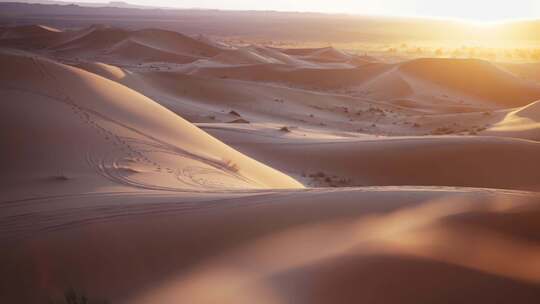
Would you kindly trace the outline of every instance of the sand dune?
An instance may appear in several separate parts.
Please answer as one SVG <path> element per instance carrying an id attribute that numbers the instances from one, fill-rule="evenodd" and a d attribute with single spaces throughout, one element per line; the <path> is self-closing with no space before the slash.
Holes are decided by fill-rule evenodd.
<path id="1" fill-rule="evenodd" d="M 43 26 L 1 28 L 0 55 L 0 72 L 0 211 L 0 276 L 0 303 L 61 303 L 67 289 L 88 296 L 88 303 L 304 303 L 536 303 L 540 297 L 540 160 L 540 86 L 520 73 L 532 70 L 475 60 L 451 59 L 426 59 L 394 61 L 350 54 L 334 48 L 291 48 L 216 42 L 206 37 L 192 37 L 160 29 L 130 30 L 101 25 L 60 31 Z"/>
<path id="2" fill-rule="evenodd" d="M 185 63 L 191 62 L 198 58 L 215 56 L 220 51 L 216 47 L 190 37 L 174 32 L 155 29 L 132 31 L 104 26 L 95 26 L 81 30 L 72 34 L 70 39 L 66 39 L 61 43 L 57 43 L 49 47 L 51 50 L 64 56 L 87 56 L 91 55 L 95 56 L 104 54 L 115 55 L 121 59 L 134 59 L 138 54 L 141 61 L 150 60 L 160 62 Z"/>
<path id="3" fill-rule="evenodd" d="M 145 45 L 130 39 L 127 39 L 112 46 L 106 53 L 107 55 L 111 55 L 115 57 L 140 63 L 143 62 L 165 62 L 181 64 L 190 63 L 199 59 L 188 55 L 179 54 L 162 50 Z"/>
<path id="4" fill-rule="evenodd" d="M 395 101 L 397 105 L 404 105 L 408 107 L 422 109 L 428 112 L 446 112 L 453 108 L 457 112 L 471 112 L 489 108 L 507 108 L 525 105 L 540 98 L 540 86 L 522 79 L 489 63 L 472 60 L 444 59 L 420 59 L 400 64 L 366 63 L 355 67 L 307 66 L 297 62 L 277 62 L 251 52 L 251 60 L 242 60 L 240 56 L 236 56 L 237 61 L 229 60 L 229 66 L 205 66 L 194 69 L 191 73 L 203 77 L 240 79 L 246 81 L 272 83 L 318 91 L 340 91 L 370 99 Z M 410 102 L 403 103 L 404 99 L 418 101 L 411 106 Z M 310 62 L 304 56 L 295 58 Z M 350 61 L 342 59 L 343 64 Z"/>
<path id="5" fill-rule="evenodd" d="M 51 49 L 66 53 L 69 51 L 76 52 L 80 52 L 79 55 L 89 52 L 97 52 L 111 47 L 129 37 L 129 32 L 126 30 L 115 28 L 100 26 L 94 26 L 87 29 L 83 29 L 73 34 L 73 36 L 61 43 L 51 46 Z"/>
<path id="6" fill-rule="evenodd" d="M 112 80 L 116 82 L 121 82 L 129 78 L 129 74 L 126 70 L 119 67 L 107 64 L 100 62 L 83 62 L 77 64 L 76 67 L 87 71 L 102 77 Z"/>
<path id="7" fill-rule="evenodd" d="M 154 99 L 175 112 L 187 117 L 194 122 L 210 122 L 207 118 L 211 116 L 215 117 L 215 122 L 225 122 L 230 120 L 227 114 L 232 110 L 239 112 L 243 117 L 253 122 L 268 122 L 297 125 L 321 126 L 321 123 L 338 128 L 351 129 L 357 129 L 361 126 L 350 125 L 349 119 L 358 118 L 358 111 L 365 111 L 366 118 L 371 115 L 369 110 L 373 103 L 365 99 L 339 94 L 309 91 L 302 89 L 281 87 L 262 83 L 252 83 L 230 79 L 221 78 L 210 81 L 206 77 L 166 71 L 136 74 L 146 85 L 142 87 L 140 82 L 127 84 L 135 89 L 139 88 Z M 377 105 L 382 109 L 392 111 L 398 107 L 391 104 Z M 358 123 L 362 125 L 372 125 L 372 119 L 366 121 L 361 119 Z M 404 113 L 415 112 L 415 110 L 403 109 Z M 131 77 L 127 77 L 123 82 L 128 82 Z"/>
<path id="8" fill-rule="evenodd" d="M 213 302 L 238 303 L 289 303 L 293 298 L 296 303 L 332 303 L 337 299 L 370 300 L 376 302 L 394 301 L 398 297 L 405 303 L 417 303 L 419 297 L 427 302 L 445 297 L 451 303 L 459 303 L 462 295 L 456 295 L 456 288 L 480 303 L 490 303 L 495 299 L 518 303 L 528 303 L 538 297 L 538 251 L 538 223 L 536 197 L 530 193 L 502 192 L 468 189 L 370 188 L 335 191 L 313 190 L 304 192 L 214 196 L 165 193 L 96 195 L 48 198 L 46 205 L 40 200 L 3 205 L 2 222 L 8 226 L 0 231 L 4 242 L 9 242 L 9 249 L 0 251 L 0 258 L 11 261 L 2 272 L 13 280 L 4 280 L 2 298 L 10 302 L 41 303 L 44 298 L 60 298 L 67 285 L 77 286 L 92 300 L 106 299 L 116 303 L 149 303 L 177 301 L 195 303 Z M 33 213 L 24 215 L 24 208 L 30 203 L 37 207 Z M 380 285 L 390 284 L 392 292 L 385 292 Z M 66 211 L 66 201 L 77 201 Z M 515 256 L 520 256 L 521 263 L 515 264 Z M 475 254 L 470 254 L 471 245 L 475 248 Z"/>
<path id="9" fill-rule="evenodd" d="M 345 53 L 332 47 L 326 47 L 322 48 L 307 48 L 285 49 L 275 49 L 282 53 L 300 58 L 307 61 L 320 62 L 322 63 L 327 62 L 346 62 L 355 58 L 355 56 L 352 56 Z"/>
<path id="10" fill-rule="evenodd" d="M 538 83 L 540 80 L 539 69 L 540 71 L 540 63 L 525 63 L 515 64 L 517 63 L 509 64 L 510 63 L 505 64 L 501 63 L 500 65 L 505 69 L 518 76 L 524 79 Z"/>
<path id="11" fill-rule="evenodd" d="M 173 32 L 155 29 L 132 31 L 104 26 L 94 26 L 77 32 L 58 33 L 55 44 L 48 48 L 58 56 L 96 58 L 101 61 L 111 60 L 115 64 L 133 64 L 149 62 L 166 62 L 185 65 L 203 58 L 219 65 L 196 65 L 183 69 L 188 73 L 203 77 L 226 78 L 257 82 L 271 83 L 317 91 L 338 91 L 378 101 L 389 101 L 401 106 L 418 109 L 428 113 L 463 112 L 481 111 L 487 108 L 505 108 L 523 106 L 540 98 L 540 86 L 521 78 L 494 64 L 478 60 L 452 59 L 421 59 L 395 64 L 374 63 L 373 58 L 346 54 L 333 48 L 295 49 L 282 49 L 257 46 L 235 48 L 217 46 L 208 41 L 189 37 Z"/>
<path id="12" fill-rule="evenodd" d="M 254 158 L 266 161 L 269 165 L 282 170 L 306 182 L 316 185 L 351 186 L 395 185 L 428 185 L 533 190 L 540 188 L 540 168 L 538 162 L 523 162 L 523 159 L 535 159 L 540 151 L 540 145 L 536 142 L 514 139 L 479 137 L 368 138 L 323 138 L 281 137 L 279 130 L 263 130 L 247 133 L 238 132 L 235 127 L 215 127 L 203 126 L 210 133 Z"/>
<path id="13" fill-rule="evenodd" d="M 151 100 L 123 86 L 86 72 L 27 54 L 2 51 L 1 66 L 14 72 L 1 78 L 3 100 L 18 100 L 2 103 L 5 126 L 2 131 L 7 154 L 1 159 L 4 170 L 2 187 L 9 188 L 32 183 L 46 187 L 62 189 L 69 183 L 73 192 L 79 186 L 91 184 L 96 188 L 120 184 L 153 189 L 175 189 L 218 188 L 300 187 L 298 183 L 282 174 L 244 156 L 216 140 Z M 18 138 L 36 138 L 36 141 L 18 142 Z M 17 138 L 8 135 L 18 134 Z"/>
<path id="14" fill-rule="evenodd" d="M 379 64 L 375 64 L 358 68 L 300 68 L 293 66 L 269 64 L 264 64 L 260 65 L 220 67 L 202 67 L 193 73 L 200 76 L 222 78 L 222 77 L 261 82 L 270 82 L 281 83 L 316 90 L 326 90 L 337 89 L 360 84 L 385 70 L 389 67 Z"/>
<path id="15" fill-rule="evenodd" d="M 378 75 L 360 85 L 360 89 L 370 93 L 366 94 L 371 98 L 379 100 L 390 99 L 392 100 L 411 97 L 416 93 L 410 83 L 394 69 L 390 69 L 384 73 Z M 417 105 L 415 108 L 419 109 L 423 107 Z"/>
<path id="16" fill-rule="evenodd" d="M 540 101 L 537 101 L 531 104 L 510 112 L 499 122 L 495 124 L 484 133 L 491 135 L 523 138 L 538 141 L 540 141 Z"/>
<path id="17" fill-rule="evenodd" d="M 32 49 L 32 50 L 45 48 L 61 37 L 65 36 L 65 33 L 55 28 L 42 25 L 26 25 L 28 26 L 5 27 L 0 27 L 0 47 L 11 47 L 23 49 Z"/>
<path id="18" fill-rule="evenodd" d="M 212 45 L 207 44 L 202 41 L 174 32 L 156 29 L 149 29 L 147 30 L 141 30 L 133 33 L 134 40 L 142 44 L 147 45 L 162 50 L 175 53 L 193 55 L 191 56 L 209 57 L 217 55 L 219 53 L 220 49 Z"/>
<path id="19" fill-rule="evenodd" d="M 524 107 L 513 112 L 512 113 L 511 115 L 516 116 L 533 121 L 540 121 L 540 101 L 536 101 Z"/>
<path id="20" fill-rule="evenodd" d="M 212 60 L 219 63 L 230 64 L 255 64 L 276 63 L 280 64 L 284 62 L 271 58 L 264 56 L 262 56 L 250 48 L 245 47 L 241 48 L 232 50 L 226 50 L 222 52 L 218 55 L 212 58 Z"/>
<path id="21" fill-rule="evenodd" d="M 540 98 L 540 88 L 537 84 L 528 83 L 516 77 L 512 74 L 486 61 L 474 60 L 440 59 L 418 59 L 401 65 L 400 70 L 408 74 L 426 81 L 486 100 L 496 103 L 501 106 L 509 107 L 522 106 Z"/>
<path id="22" fill-rule="evenodd" d="M 353 57 L 331 47 L 328 48 L 323 48 L 319 50 L 317 50 L 307 55 L 307 59 L 310 60 L 318 62 L 345 62 L 351 59 Z"/>
<path id="23" fill-rule="evenodd" d="M 0 28 L 0 39 L 14 39 L 35 38 L 41 36 L 48 36 L 61 31 L 52 27 L 41 25 L 27 25 L 29 26 L 6 27 Z"/>
<path id="24" fill-rule="evenodd" d="M 218 55 L 213 57 L 212 61 L 231 65 L 240 64 L 283 64 L 297 66 L 314 66 L 305 61 L 288 55 L 283 53 L 279 50 L 265 47 L 249 46 L 251 47 L 243 47 L 235 49 L 221 51 Z"/>
<path id="25" fill-rule="evenodd" d="M 270 47 L 259 46 L 255 48 L 255 51 L 259 54 L 275 59 L 284 64 L 292 65 L 305 66 L 310 66 L 310 64 L 301 58 L 299 58 L 283 53 L 281 49 L 270 48 Z"/>
<path id="26" fill-rule="evenodd" d="M 193 122 L 228 122 L 234 119 L 226 114 L 233 110 L 240 112 L 243 118 L 251 122 L 283 124 L 295 126 L 320 127 L 365 133 L 401 135 L 452 134 L 477 134 L 504 118 L 505 111 L 494 111 L 494 105 L 471 98 L 463 102 L 449 95 L 439 93 L 432 87 L 411 79 L 392 68 L 380 73 L 369 80 L 365 80 L 358 90 L 369 92 L 361 95 L 333 92 L 313 91 L 302 88 L 286 87 L 278 84 L 230 79 L 222 77 L 209 81 L 207 77 L 184 71 L 147 71 L 123 69 L 121 77 L 113 76 L 105 70 L 86 63 L 78 66 L 123 84 L 148 96 L 175 112 Z M 313 71 L 313 81 L 317 82 L 317 72 Z M 311 79 L 299 78 L 304 82 Z M 288 111 L 283 111 L 285 105 Z"/>

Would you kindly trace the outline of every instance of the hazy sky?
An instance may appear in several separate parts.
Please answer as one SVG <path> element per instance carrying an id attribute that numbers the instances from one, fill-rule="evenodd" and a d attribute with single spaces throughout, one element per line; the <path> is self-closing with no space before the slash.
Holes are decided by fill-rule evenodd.
<path id="1" fill-rule="evenodd" d="M 521 19 L 540 18 L 540 0 L 267 0 L 263 1 L 257 0 L 127 0 L 128 3 L 174 7 L 187 7 L 233 9 L 241 9 L 297 11 L 337 12 L 354 14 L 406 16 L 441 17 L 463 19 L 478 21 L 498 21 L 512 19 Z"/>

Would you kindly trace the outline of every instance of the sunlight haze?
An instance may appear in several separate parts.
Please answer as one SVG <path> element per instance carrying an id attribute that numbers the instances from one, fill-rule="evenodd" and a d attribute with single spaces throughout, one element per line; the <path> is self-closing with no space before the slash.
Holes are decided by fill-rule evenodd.
<path id="1" fill-rule="evenodd" d="M 191 0 L 185 1 L 161 0 L 157 1 L 141 0 L 133 0 L 127 2 L 142 5 L 187 8 L 204 8 L 238 10 L 267 10 L 332 13 L 342 13 L 368 15 L 405 16 L 416 17 L 434 17 L 460 19 L 478 22 L 494 22 L 519 19 L 535 19 L 540 17 L 540 1 L 530 0 L 500 1 L 477 0 L 473 1 L 464 0 L 446 1 L 418 0 L 381 0 L 377 1 L 361 0 L 337 0 L 333 1 L 321 0 L 277 0 L 268 2 L 245 0 L 229 0 L 225 1 L 207 0 L 202 1 Z M 87 3 L 96 1 L 83 1 Z"/>

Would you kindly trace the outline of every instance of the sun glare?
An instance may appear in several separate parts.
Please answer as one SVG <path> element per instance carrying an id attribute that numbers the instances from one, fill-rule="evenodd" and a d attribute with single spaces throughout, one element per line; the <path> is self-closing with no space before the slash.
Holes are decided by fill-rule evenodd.
<path id="1" fill-rule="evenodd" d="M 133 0 L 133 3 L 148 5 L 155 5 L 173 7 L 188 7 L 213 8 L 239 10 L 264 10 L 316 12 L 333 13 L 343 13 L 361 15 L 374 15 L 441 18 L 450 19 L 466 20 L 484 26 L 488 26 L 493 23 L 511 20 L 540 18 L 540 1 L 534 0 L 494 1 L 490 0 L 456 0 L 452 1 L 442 0 L 381 0 L 377 1 L 367 0 L 336 0 L 332 1 L 322 0 L 275 0 L 270 2 L 238 0 L 219 1 L 215 0 L 202 1 L 198 0 L 187 0 L 181 2 L 170 0 L 151 1 L 147 0 Z"/>

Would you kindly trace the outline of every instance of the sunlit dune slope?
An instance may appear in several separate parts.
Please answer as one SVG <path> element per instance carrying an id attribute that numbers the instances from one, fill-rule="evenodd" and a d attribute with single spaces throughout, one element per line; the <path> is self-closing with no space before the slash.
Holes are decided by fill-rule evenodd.
<path id="1" fill-rule="evenodd" d="M 522 107 L 510 112 L 500 121 L 486 131 L 485 134 L 503 136 L 525 138 L 538 141 L 540 140 L 540 101 L 537 101 L 529 105 Z"/>
<path id="2" fill-rule="evenodd" d="M 6 46 L 24 49 L 41 49 L 51 45 L 53 43 L 62 37 L 68 36 L 67 34 L 55 28 L 42 25 L 24 25 L 26 26 L 4 27 L 0 27 L 0 47 Z"/>
<path id="3" fill-rule="evenodd" d="M 205 78 L 234 79 L 252 82 L 267 83 L 314 91 L 330 91 L 378 101 L 390 102 L 398 106 L 417 108 L 426 112 L 443 112 L 449 109 L 466 112 L 477 111 L 481 108 L 510 108 L 524 106 L 533 101 L 540 99 L 540 85 L 509 71 L 509 65 L 500 65 L 476 59 L 450 59 L 434 58 L 416 59 L 398 63 L 380 61 L 364 56 L 349 54 L 333 48 L 287 49 L 259 46 L 220 46 L 205 39 L 197 39 L 175 32 L 158 29 L 130 30 L 99 25 L 75 31 L 55 31 L 34 25 L 35 36 L 22 35 L 19 39 L 0 39 L 0 45 L 25 49 L 39 49 L 43 54 L 78 61 L 99 61 L 113 64 L 139 66 L 144 63 L 166 63 L 177 69 L 180 64 L 179 72 Z M 13 27 L 3 31 L 24 32 L 30 31 L 24 27 Z"/>
<path id="4" fill-rule="evenodd" d="M 242 47 L 233 49 L 223 50 L 217 55 L 211 58 L 212 62 L 231 65 L 236 64 L 265 64 L 269 63 L 294 65 L 303 66 L 310 66 L 309 62 L 290 56 L 279 51 L 280 50 L 264 47 L 250 46 L 248 47 Z"/>
<path id="5" fill-rule="evenodd" d="M 208 131 L 227 143 L 258 159 L 264 159 L 269 165 L 299 177 L 303 175 L 307 180 L 314 178 L 323 181 L 327 178 L 330 184 L 354 186 L 395 185 L 424 185 L 475 187 L 531 190 L 535 191 L 540 189 L 540 162 L 523 160 L 536 160 L 540 154 L 540 143 L 527 140 L 496 137 L 473 137 L 455 136 L 435 137 L 431 136 L 419 137 L 376 138 L 360 139 L 305 139 L 300 136 L 287 139 L 278 131 L 260 130 L 243 136 L 233 127 L 208 127 Z"/>
<path id="6" fill-rule="evenodd" d="M 322 59 L 308 61 L 308 56 L 301 56 L 289 50 L 281 51 L 297 61 L 278 62 L 252 50 L 250 55 L 253 60 L 242 60 L 238 53 L 236 62 L 229 55 L 228 66 L 203 66 L 192 69 L 190 74 L 211 78 L 229 78 L 247 81 L 273 83 L 287 86 L 319 91 L 338 91 L 376 100 L 387 101 L 400 105 L 430 109 L 434 107 L 452 106 L 464 108 L 471 107 L 471 111 L 476 107 L 509 108 L 525 105 L 540 98 L 540 85 L 523 79 L 491 63 L 479 60 L 459 59 L 418 59 L 396 64 L 367 62 L 359 65 L 351 64 L 360 61 L 358 57 L 344 58 L 345 55 L 332 58 L 333 66 Z M 312 52 L 324 54 L 322 50 Z M 337 62 L 342 66 L 335 66 Z"/>
<path id="7" fill-rule="evenodd" d="M 396 187 L 384 188 L 298 191 L 244 195 L 224 194 L 217 196 L 154 192 L 136 195 L 107 193 L 11 202 L 5 205 L 0 220 L 9 225 L 0 227 L 0 240 L 9 246 L 0 251 L 0 258 L 10 261 L 3 269 L 3 274 L 12 278 L 1 283 L 0 299 L 9 302 L 41 303 L 48 298 L 58 299 L 69 286 L 83 290 L 90 299 L 139 304 L 164 303 L 337 303 L 361 302 L 367 299 L 374 302 L 431 303 L 443 298 L 449 303 L 461 303 L 464 296 L 478 303 L 534 303 L 540 296 L 539 245 L 538 196 L 530 193 L 476 189 Z M 27 212 L 28 203 L 35 206 L 32 213 Z"/>
<path id="8" fill-rule="evenodd" d="M 0 39 L 15 39 L 34 38 L 40 36 L 48 36 L 60 32 L 60 30 L 50 27 L 42 25 L 26 25 L 28 26 L 6 27 L 0 28 Z"/>
<path id="9" fill-rule="evenodd" d="M 512 74 L 486 61 L 471 59 L 418 59 L 403 64 L 399 67 L 401 71 L 425 81 L 486 100 L 494 102 L 500 106 L 511 107 L 522 106 L 540 98 L 540 88 L 538 85 L 524 81 Z"/>
<path id="10" fill-rule="evenodd" d="M 326 47 L 328 48 L 324 48 L 316 50 L 308 55 L 307 54 L 307 59 L 318 62 L 346 62 L 352 58 L 353 57 L 348 55 L 343 52 L 331 47 Z"/>
<path id="11" fill-rule="evenodd" d="M 69 38 L 67 35 L 62 39 L 50 44 L 47 49 L 63 56 L 78 57 L 103 55 L 126 60 L 155 61 L 181 63 L 192 62 L 198 58 L 215 56 L 220 50 L 216 47 L 193 38 L 174 32 L 157 29 L 149 29 L 134 31 L 105 26 L 92 26 L 92 27 L 69 33 Z"/>
<path id="12" fill-rule="evenodd" d="M 301 88 L 319 90 L 329 90 L 349 87 L 359 85 L 392 67 L 387 65 L 375 63 L 362 68 L 312 68 L 292 65 L 272 64 L 262 64 L 237 66 L 217 67 L 202 67 L 193 72 L 193 74 L 207 77 L 240 79 L 240 80 L 264 82 L 272 82 L 301 87 Z"/>
<path id="13" fill-rule="evenodd" d="M 126 39 L 114 45 L 107 51 L 107 55 L 117 57 L 127 61 L 148 62 L 165 62 L 181 64 L 188 63 L 195 61 L 198 58 L 187 55 L 180 54 L 173 52 L 159 49 L 139 43 L 130 39 Z"/>
<path id="14" fill-rule="evenodd" d="M 21 191 L 28 188 L 32 182 L 44 185 L 48 192 L 68 186 L 70 192 L 80 188 L 91 189 L 124 185 L 142 188 L 173 190 L 213 190 L 267 188 L 297 188 L 301 185 L 287 176 L 248 158 L 210 136 L 168 110 L 140 94 L 119 84 L 87 72 L 24 53 L 2 50 L 0 57 L 0 67 L 11 72 L 0 75 L 2 102 L 1 134 L 3 151 L 0 160 L 2 168 L 2 188 L 21 187 Z"/>

